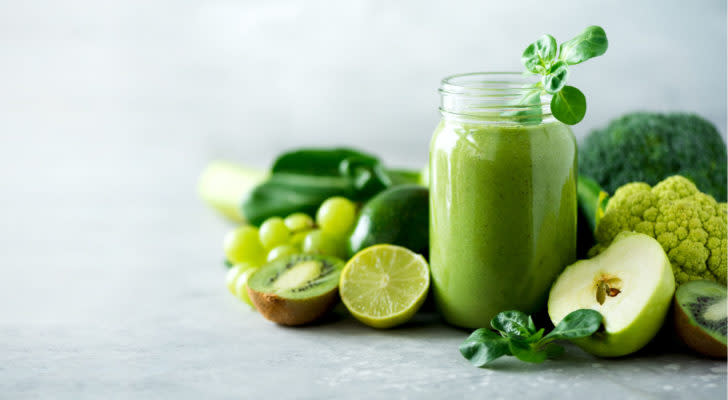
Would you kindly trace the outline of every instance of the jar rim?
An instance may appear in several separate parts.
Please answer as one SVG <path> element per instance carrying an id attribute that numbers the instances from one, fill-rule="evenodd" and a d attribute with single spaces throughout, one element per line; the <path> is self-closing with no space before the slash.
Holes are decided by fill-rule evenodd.
<path id="1" fill-rule="evenodd" d="M 471 96 L 498 96 L 521 95 L 524 91 L 532 89 L 534 84 L 538 83 L 538 80 L 533 79 L 534 75 L 528 75 L 521 72 L 495 71 L 497 72 L 480 72 L 460 73 L 447 76 L 441 80 L 441 85 L 438 91 L 442 94 L 465 94 Z"/>
<path id="2" fill-rule="evenodd" d="M 541 90 L 537 76 L 518 72 L 473 72 L 450 75 L 441 80 L 441 85 L 438 90 L 441 100 L 439 110 L 443 116 L 450 118 L 484 121 L 492 123 L 503 124 L 545 123 L 553 120 L 550 107 L 551 96 Z"/>

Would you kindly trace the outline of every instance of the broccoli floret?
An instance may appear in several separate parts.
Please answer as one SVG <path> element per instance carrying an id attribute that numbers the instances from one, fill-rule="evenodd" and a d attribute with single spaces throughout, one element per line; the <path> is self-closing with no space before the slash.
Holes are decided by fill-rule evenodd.
<path id="1" fill-rule="evenodd" d="M 629 113 L 614 120 L 605 128 L 591 132 L 585 139 L 579 149 L 579 173 L 592 178 L 611 194 L 620 186 L 629 182 L 643 182 L 653 185 L 669 176 L 679 174 L 692 180 L 700 190 L 713 196 L 719 201 L 726 201 L 727 162 L 725 144 L 714 125 L 697 115 L 681 113 L 664 114 L 645 112 Z"/>
<path id="2" fill-rule="evenodd" d="M 670 259 L 677 284 L 681 284 L 691 280 L 707 279 L 726 284 L 728 218 L 726 203 L 717 203 L 713 197 L 699 191 L 692 182 L 681 176 L 674 176 L 664 180 L 653 187 L 641 182 L 629 183 L 619 188 L 609 201 L 603 217 L 598 222 L 595 235 L 598 244 L 589 251 L 590 256 L 596 255 L 605 249 L 621 231 L 630 231 L 644 233 L 657 239 Z"/>

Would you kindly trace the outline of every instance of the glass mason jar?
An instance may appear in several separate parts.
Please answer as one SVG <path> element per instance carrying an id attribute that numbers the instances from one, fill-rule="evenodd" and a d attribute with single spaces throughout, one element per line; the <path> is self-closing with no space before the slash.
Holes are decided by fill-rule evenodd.
<path id="1" fill-rule="evenodd" d="M 430 261 L 435 301 L 445 320 L 453 325 L 470 328 L 488 327 L 491 319 L 500 311 L 515 310 L 532 313 L 545 307 L 550 286 L 564 267 L 575 260 L 577 212 L 576 182 L 577 172 L 577 147 L 571 128 L 554 119 L 550 113 L 549 98 L 532 91 L 533 81 L 519 73 L 469 73 L 444 78 L 440 88 L 442 118 L 433 135 L 430 148 L 429 171 L 430 197 Z"/>

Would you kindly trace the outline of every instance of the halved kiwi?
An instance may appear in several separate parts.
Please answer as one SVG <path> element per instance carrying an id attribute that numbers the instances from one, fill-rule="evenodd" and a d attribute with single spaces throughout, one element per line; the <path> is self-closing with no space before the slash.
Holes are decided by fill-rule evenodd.
<path id="1" fill-rule="evenodd" d="M 728 328 L 726 287 L 716 282 L 699 280 L 688 282 L 679 286 L 675 294 L 674 321 L 676 331 L 685 344 L 694 350 L 707 356 L 725 358 L 727 354 L 726 337 Z"/>
<path id="2" fill-rule="evenodd" d="M 299 325 L 311 322 L 322 316 L 337 303 L 338 295 L 338 285 L 340 273 L 344 266 L 344 262 L 338 258 L 311 254 L 299 254 L 281 258 L 263 266 L 249 277 L 248 284 L 248 294 L 257 310 L 266 318 L 274 322 L 284 325 Z"/>

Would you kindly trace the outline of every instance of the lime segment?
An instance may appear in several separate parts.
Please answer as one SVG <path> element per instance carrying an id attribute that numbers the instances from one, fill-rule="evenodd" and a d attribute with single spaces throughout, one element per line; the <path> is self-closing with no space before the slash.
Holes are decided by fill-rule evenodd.
<path id="1" fill-rule="evenodd" d="M 430 282 L 430 276 L 428 264 L 423 257 L 403 247 L 385 244 L 368 247 L 355 255 L 345 266 L 340 279 L 340 294 L 343 302 L 353 316 L 365 324 L 377 328 L 389 328 L 405 322 L 411 318 L 425 301 Z"/>

